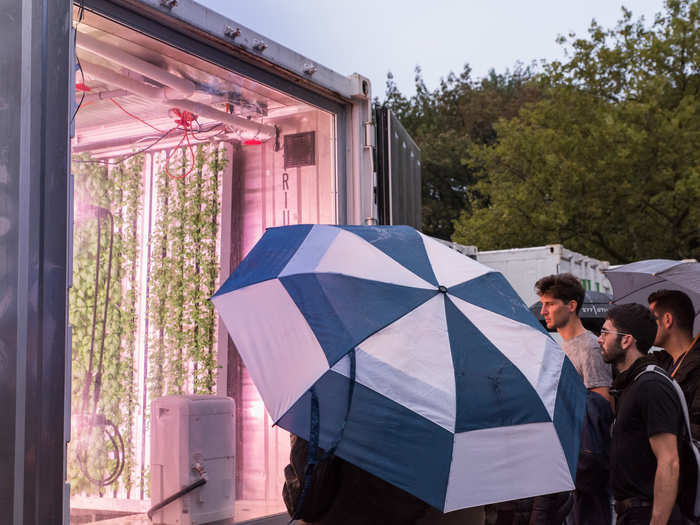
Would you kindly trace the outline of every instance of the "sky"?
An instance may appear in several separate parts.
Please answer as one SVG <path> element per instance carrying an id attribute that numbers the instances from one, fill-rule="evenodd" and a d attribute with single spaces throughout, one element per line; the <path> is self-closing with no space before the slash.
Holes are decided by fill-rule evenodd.
<path id="1" fill-rule="evenodd" d="M 472 78 L 482 78 L 492 68 L 499 72 L 512 69 L 518 61 L 526 64 L 543 59 L 551 60 L 564 58 L 562 47 L 555 42 L 558 35 L 573 32 L 584 36 L 593 18 L 605 28 L 612 28 L 620 18 L 622 5 L 631 9 L 636 18 L 643 15 L 649 24 L 663 7 L 663 0 L 423 0 L 355 0 L 348 2 L 333 0 L 196 0 L 202 4 L 318 63 L 345 75 L 357 72 L 371 79 L 373 94 L 383 100 L 387 75 L 390 70 L 400 90 L 405 96 L 414 94 L 414 68 L 419 64 L 428 89 L 435 89 L 450 71 L 460 74 L 466 62 L 472 67 Z"/>

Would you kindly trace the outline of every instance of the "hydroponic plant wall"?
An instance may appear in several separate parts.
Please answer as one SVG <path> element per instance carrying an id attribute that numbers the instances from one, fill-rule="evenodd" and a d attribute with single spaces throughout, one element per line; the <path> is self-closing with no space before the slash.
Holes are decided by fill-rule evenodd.
<path id="1" fill-rule="evenodd" d="M 166 176 L 163 157 L 154 159 L 160 173 L 155 181 L 157 202 L 154 208 L 156 220 L 151 241 L 149 292 L 149 393 L 152 398 L 165 394 L 214 393 L 216 374 L 216 350 L 215 345 L 216 315 L 209 299 L 216 291 L 219 268 L 219 223 L 221 178 L 226 162 L 223 146 L 203 146 L 199 145 L 194 156 L 194 169 L 188 174 L 188 156 L 182 156 L 175 176 Z"/>
<path id="2" fill-rule="evenodd" d="M 202 144 L 191 149 L 142 153 L 122 162 L 117 159 L 95 161 L 86 155 L 73 158 L 75 212 L 73 272 L 73 286 L 70 293 L 70 322 L 72 326 L 72 436 L 69 453 L 69 478 L 72 493 L 140 499 L 148 495 L 148 408 L 152 399 L 165 394 L 213 393 L 216 379 L 216 317 L 209 298 L 215 291 L 219 274 L 221 182 L 226 163 L 223 144 Z"/>

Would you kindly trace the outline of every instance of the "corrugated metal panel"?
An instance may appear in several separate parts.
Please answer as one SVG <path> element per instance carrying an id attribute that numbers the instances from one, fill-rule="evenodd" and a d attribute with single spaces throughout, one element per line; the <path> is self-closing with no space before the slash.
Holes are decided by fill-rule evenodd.
<path id="1" fill-rule="evenodd" d="M 377 107 L 375 111 L 377 126 L 377 200 L 379 221 L 381 224 L 408 225 L 420 229 L 422 225 L 421 174 L 421 151 L 395 115 L 387 108 Z"/>

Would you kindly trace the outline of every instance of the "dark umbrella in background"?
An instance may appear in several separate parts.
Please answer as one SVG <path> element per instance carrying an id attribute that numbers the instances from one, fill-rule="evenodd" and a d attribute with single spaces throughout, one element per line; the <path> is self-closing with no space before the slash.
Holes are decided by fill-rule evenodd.
<path id="1" fill-rule="evenodd" d="M 696 313 L 693 332 L 695 335 L 700 329 L 700 262 L 692 260 L 682 261 L 659 259 L 653 259 L 634 262 L 605 271 L 606 276 L 613 286 L 614 300 L 615 304 L 632 303 L 647 305 L 648 296 L 653 292 L 660 289 L 670 289 L 684 291 L 693 302 Z"/>
<path id="2" fill-rule="evenodd" d="M 580 311 L 580 317 L 584 327 L 599 336 L 600 330 L 604 322 L 608 311 L 611 306 L 612 296 L 603 292 L 593 291 L 585 291 L 584 302 Z M 542 324 L 546 328 L 543 317 L 541 314 L 541 303 L 538 301 L 529 307 L 530 310 Z"/>

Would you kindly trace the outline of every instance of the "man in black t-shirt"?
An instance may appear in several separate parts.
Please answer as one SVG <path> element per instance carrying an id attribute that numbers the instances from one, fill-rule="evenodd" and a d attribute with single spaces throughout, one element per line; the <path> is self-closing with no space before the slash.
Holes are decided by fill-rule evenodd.
<path id="1" fill-rule="evenodd" d="M 690 419 L 691 433 L 696 439 L 700 439 L 700 333 L 693 338 L 693 325 L 695 317 L 695 311 L 691 299 L 683 292 L 676 290 L 658 290 L 649 296 L 648 300 L 650 309 L 656 318 L 658 329 L 654 345 L 664 349 L 653 354 L 659 365 L 666 370 L 679 384 L 685 396 Z"/>
<path id="2" fill-rule="evenodd" d="M 668 381 L 654 373 L 646 373 L 636 378 L 653 359 L 645 355 L 654 341 L 657 328 L 655 318 L 646 307 L 636 304 L 626 304 L 610 308 L 599 339 L 604 360 L 615 365 L 619 373 L 613 384 L 613 392 L 616 396 L 616 418 L 613 428 L 611 448 L 611 482 L 618 525 L 664 525 L 668 523 L 682 523 L 682 520 L 671 519 L 677 495 L 679 468 L 677 437 L 681 430 L 682 420 L 680 404 L 676 393 Z"/>

